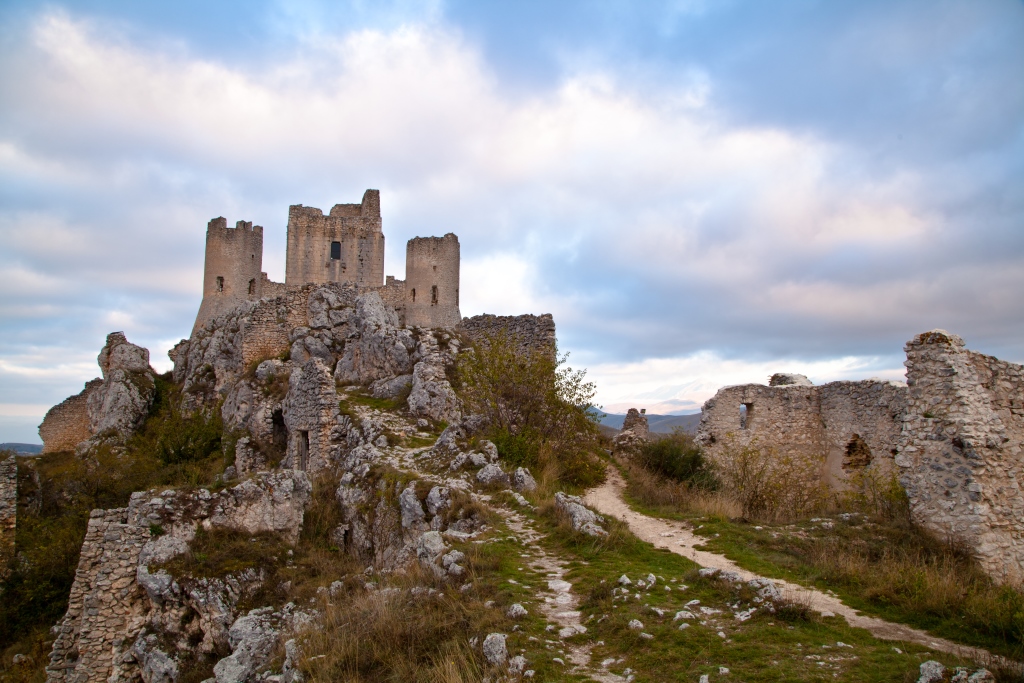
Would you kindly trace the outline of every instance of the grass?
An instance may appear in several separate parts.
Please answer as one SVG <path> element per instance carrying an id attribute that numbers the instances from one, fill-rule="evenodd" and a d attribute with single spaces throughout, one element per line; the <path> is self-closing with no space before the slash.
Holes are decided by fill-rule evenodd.
<path id="1" fill-rule="evenodd" d="M 628 484 L 626 496 L 635 509 L 649 515 L 688 520 L 706 540 L 704 549 L 724 555 L 749 571 L 833 591 L 848 604 L 867 613 L 926 630 L 935 635 L 1018 659 L 1024 658 L 1024 595 L 1018 587 L 994 585 L 965 551 L 935 539 L 913 525 L 902 515 L 832 514 L 827 525 L 806 520 L 790 524 L 751 523 L 740 520 L 741 507 L 724 492 L 696 493 L 632 464 L 623 465 Z"/>

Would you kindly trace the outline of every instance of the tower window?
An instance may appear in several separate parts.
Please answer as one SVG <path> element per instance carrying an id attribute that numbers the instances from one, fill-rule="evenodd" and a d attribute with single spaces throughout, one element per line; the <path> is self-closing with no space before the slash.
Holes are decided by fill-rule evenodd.
<path id="1" fill-rule="evenodd" d="M 415 303 L 416 297 L 416 291 L 414 287 L 411 291 L 411 294 L 412 302 Z"/>
<path id="2" fill-rule="evenodd" d="M 248 293 L 249 295 L 253 295 L 255 294 L 256 286 L 256 280 L 252 278 L 249 282 L 248 287 Z"/>
<path id="3" fill-rule="evenodd" d="M 438 289 L 435 284 L 431 289 L 431 304 L 438 304 Z"/>
<path id="4" fill-rule="evenodd" d="M 341 256 L 341 245 L 340 241 L 331 241 L 331 254 L 330 258 L 333 260 L 340 260 Z"/>
<path id="5" fill-rule="evenodd" d="M 216 276 L 216 291 L 223 292 L 224 288 L 224 276 Z"/>

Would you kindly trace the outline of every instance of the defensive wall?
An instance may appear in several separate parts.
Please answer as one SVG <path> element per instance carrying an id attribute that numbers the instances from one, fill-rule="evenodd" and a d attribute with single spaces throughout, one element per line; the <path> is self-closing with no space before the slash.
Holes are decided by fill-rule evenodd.
<path id="1" fill-rule="evenodd" d="M 902 484 L 908 496 L 914 521 L 943 538 L 953 538 L 971 547 L 988 573 L 999 581 L 1021 582 L 1024 578 L 1024 475 L 1024 449 L 1024 367 L 966 349 L 961 338 L 940 329 L 915 336 L 905 347 L 909 395 L 896 462 Z"/>
<path id="2" fill-rule="evenodd" d="M 747 447 L 752 444 L 774 449 L 781 455 L 815 459 L 820 462 L 823 479 L 839 485 L 850 471 L 869 466 L 883 473 L 893 473 L 893 459 L 900 436 L 908 386 L 900 382 L 877 380 L 831 382 L 820 387 L 806 382 L 787 384 L 748 384 L 723 388 L 704 404 L 696 438 L 712 458 L 720 458 L 730 449 Z"/>
<path id="3" fill-rule="evenodd" d="M 86 383 L 83 391 L 66 399 L 48 410 L 39 428 L 40 437 L 43 442 L 43 453 L 74 450 L 78 444 L 92 436 L 88 411 L 88 396 L 102 385 L 104 380 L 97 378 Z"/>
<path id="4" fill-rule="evenodd" d="M 456 329 L 471 342 L 486 344 L 487 340 L 497 334 L 506 333 L 514 342 L 519 352 L 531 353 L 540 352 L 554 357 L 557 352 L 555 323 L 551 314 L 510 316 L 499 316 L 487 314 L 464 318 Z"/>

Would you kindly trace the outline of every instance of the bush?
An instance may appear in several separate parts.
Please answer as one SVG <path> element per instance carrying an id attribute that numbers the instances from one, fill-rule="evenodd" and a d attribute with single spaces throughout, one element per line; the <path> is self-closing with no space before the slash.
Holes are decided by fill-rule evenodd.
<path id="1" fill-rule="evenodd" d="M 598 448 L 599 434 L 593 404 L 595 385 L 585 380 L 585 371 L 576 371 L 564 365 L 568 356 L 519 349 L 515 339 L 503 331 L 488 336 L 459 356 L 453 379 L 468 412 L 484 416 L 488 424 L 488 436 L 495 444 L 503 460 L 512 465 L 541 466 L 548 456 L 558 464 L 560 480 L 576 486 L 592 485 L 604 479 L 603 465 L 593 454 Z"/>
<path id="2" fill-rule="evenodd" d="M 713 490 L 719 486 L 711 465 L 706 459 L 700 447 L 694 443 L 693 437 L 676 427 L 669 436 L 651 440 L 644 444 L 637 456 L 639 463 L 646 468 L 669 479 L 700 489 Z"/>

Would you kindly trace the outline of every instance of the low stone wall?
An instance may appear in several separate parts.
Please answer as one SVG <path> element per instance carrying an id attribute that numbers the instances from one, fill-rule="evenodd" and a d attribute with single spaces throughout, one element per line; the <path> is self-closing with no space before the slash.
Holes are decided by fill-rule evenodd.
<path id="1" fill-rule="evenodd" d="M 13 554 L 15 545 L 17 501 L 17 465 L 16 456 L 12 456 L 0 462 L 0 579 L 5 578 L 9 561 Z"/>
<path id="2" fill-rule="evenodd" d="M 1021 470 L 1024 438 L 1024 367 L 965 349 L 963 339 L 940 329 L 915 336 L 906 346 L 909 396 L 896 462 L 908 496 L 914 521 L 944 538 L 955 538 L 971 547 L 985 570 L 998 581 L 1024 582 L 1024 474 Z"/>
<path id="3" fill-rule="evenodd" d="M 91 436 L 88 408 L 88 396 L 103 384 L 103 379 L 97 378 L 86 383 L 83 391 L 66 399 L 53 407 L 47 412 L 38 430 L 43 444 L 43 453 L 74 450 L 77 445 Z"/>
<path id="4" fill-rule="evenodd" d="M 780 454 L 820 460 L 823 477 L 839 485 L 849 471 L 870 465 L 879 472 L 893 472 L 892 460 L 900 437 L 907 387 L 903 383 L 877 380 L 835 382 L 820 386 L 800 383 L 771 386 L 751 384 L 723 388 L 704 404 L 696 438 L 712 459 L 720 458 L 728 448 L 742 448 L 752 444 L 774 449 Z"/>
<path id="5" fill-rule="evenodd" d="M 527 353 L 540 352 L 554 356 L 556 352 L 556 329 L 552 314 L 509 316 L 497 316 L 488 314 L 464 318 L 456 330 L 473 343 L 485 342 L 489 336 L 504 333 L 515 340 L 519 349 Z"/>

